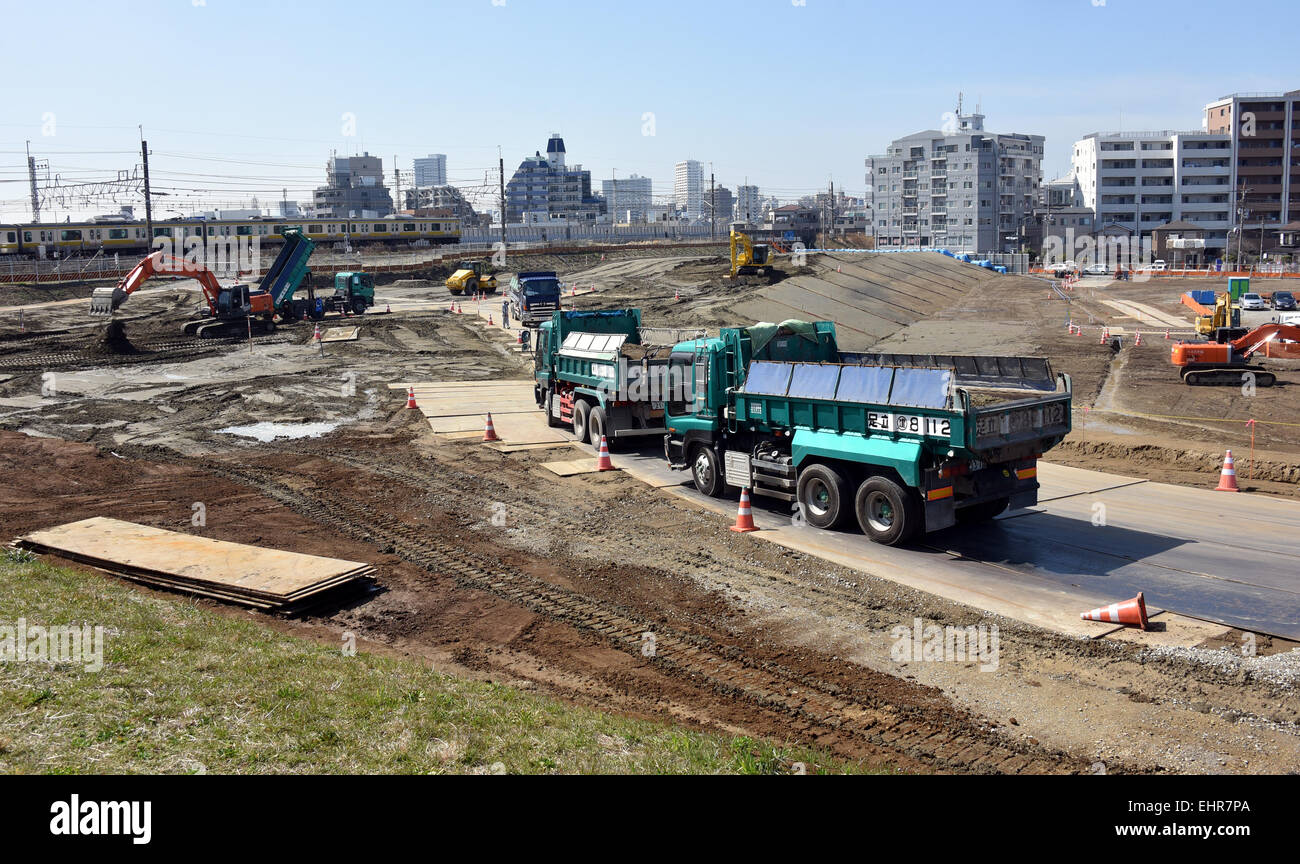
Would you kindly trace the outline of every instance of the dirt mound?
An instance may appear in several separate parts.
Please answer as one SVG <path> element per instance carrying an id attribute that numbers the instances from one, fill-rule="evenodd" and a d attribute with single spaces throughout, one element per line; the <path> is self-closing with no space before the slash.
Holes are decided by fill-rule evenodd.
<path id="1" fill-rule="evenodd" d="M 125 326 L 122 321 L 113 319 L 100 330 L 90 348 L 91 352 L 100 355 L 130 355 L 140 353 L 127 336 Z"/>

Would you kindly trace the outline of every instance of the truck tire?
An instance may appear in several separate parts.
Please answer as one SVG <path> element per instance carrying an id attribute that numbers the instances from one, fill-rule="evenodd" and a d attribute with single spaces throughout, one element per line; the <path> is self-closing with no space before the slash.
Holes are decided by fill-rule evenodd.
<path id="1" fill-rule="evenodd" d="M 1010 499 L 1005 497 L 991 501 L 984 502 L 956 510 L 955 515 L 957 521 L 962 524 L 976 524 L 989 522 L 1006 510 Z"/>
<path id="2" fill-rule="evenodd" d="M 850 490 L 848 482 L 840 472 L 831 466 L 820 464 L 813 464 L 800 472 L 796 489 L 798 503 L 808 524 L 818 528 L 830 529 L 842 526 L 850 512 Z"/>
<path id="3" fill-rule="evenodd" d="M 586 442 L 588 438 L 589 427 L 588 422 L 591 408 L 590 403 L 582 400 L 575 402 L 573 413 L 573 432 L 579 442 Z"/>
<path id="4" fill-rule="evenodd" d="M 603 435 L 608 435 L 608 424 L 606 411 L 603 407 L 597 406 L 590 411 L 588 418 L 588 428 L 590 443 L 595 447 L 599 447 L 600 440 Z M 607 443 L 612 445 L 612 441 Z"/>
<path id="5" fill-rule="evenodd" d="M 905 542 L 923 530 L 923 512 L 914 492 L 883 476 L 868 477 L 859 487 L 855 497 L 855 510 L 859 524 L 863 531 L 872 541 L 891 546 Z"/>
<path id="6" fill-rule="evenodd" d="M 561 421 L 557 419 L 553 413 L 555 394 L 553 391 L 548 391 L 544 399 L 543 407 L 546 414 L 547 423 L 548 427 L 554 428 L 562 425 Z"/>
<path id="7" fill-rule="evenodd" d="M 699 445 L 695 449 L 690 463 L 693 481 L 698 491 L 710 497 L 719 497 L 725 492 L 725 483 L 719 461 L 713 449 L 704 445 Z"/>
<path id="8" fill-rule="evenodd" d="M 364 314 L 367 307 L 365 299 L 360 297 L 353 298 L 352 306 L 354 314 L 359 315 Z"/>

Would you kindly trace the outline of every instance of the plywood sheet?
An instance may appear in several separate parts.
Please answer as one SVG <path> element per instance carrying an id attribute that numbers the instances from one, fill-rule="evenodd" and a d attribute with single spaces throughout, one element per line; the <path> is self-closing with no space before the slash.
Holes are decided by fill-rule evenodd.
<path id="1" fill-rule="evenodd" d="M 270 607 L 288 604 L 350 581 L 371 575 L 372 569 L 367 563 L 328 558 L 205 538 L 103 517 L 96 517 L 32 533 L 18 539 L 17 544 L 37 551 L 54 553 L 139 581 Z"/>

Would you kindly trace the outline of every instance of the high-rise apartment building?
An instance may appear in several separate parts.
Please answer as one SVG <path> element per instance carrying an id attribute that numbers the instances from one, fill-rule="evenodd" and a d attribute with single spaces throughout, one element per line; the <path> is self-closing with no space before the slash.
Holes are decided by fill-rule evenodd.
<path id="1" fill-rule="evenodd" d="M 414 159 L 414 176 L 415 186 L 423 188 L 447 185 L 446 158 L 445 154 L 432 154 L 427 157 Z"/>
<path id="2" fill-rule="evenodd" d="M 705 179 L 702 162 L 694 160 L 686 160 L 676 164 L 674 179 L 674 195 L 677 208 L 684 211 L 688 219 L 698 219 L 704 216 Z"/>

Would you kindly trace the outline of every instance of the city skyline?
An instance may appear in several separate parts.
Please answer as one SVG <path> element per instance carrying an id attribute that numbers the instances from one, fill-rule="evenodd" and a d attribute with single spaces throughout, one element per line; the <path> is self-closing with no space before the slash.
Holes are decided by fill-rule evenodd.
<path id="1" fill-rule="evenodd" d="M 700 34 L 727 27 L 741 9 L 756 32 L 779 32 L 785 46 L 772 61 L 794 54 L 795 46 L 832 38 L 827 58 L 806 74 L 753 79 L 751 101 L 726 98 L 730 84 L 710 84 L 682 46 L 660 44 L 631 27 L 636 10 L 580 2 L 565 4 L 566 16 L 549 15 L 553 2 L 393 4 L 399 18 L 492 35 L 500 63 L 478 64 L 430 90 L 420 51 L 396 51 L 388 20 L 359 20 L 348 34 L 361 57 L 374 57 L 385 74 L 345 75 L 325 87 L 311 46 L 341 3 L 318 4 L 320 20 L 304 23 L 288 8 L 256 6 L 259 28 L 248 30 L 249 4 L 209 0 L 203 6 L 142 2 L 140 11 L 158 33 L 147 54 L 109 50 L 136 37 L 138 22 L 91 4 L 65 22 L 59 64 L 43 61 L 39 40 L 14 41 L 11 34 L 41 31 L 44 16 L 26 7 L 13 10 L 6 55 L 20 68 L 42 68 L 42 87 L 16 89 L 0 131 L 0 219 L 17 222 L 30 218 L 25 146 L 65 185 L 110 179 L 139 165 L 140 125 L 150 144 L 158 211 L 167 212 L 311 198 L 332 153 L 382 157 L 390 187 L 394 158 L 407 173 L 427 153 L 447 154 L 449 184 L 490 195 L 487 177 L 502 156 L 508 173 L 553 130 L 565 136 L 595 181 L 635 174 L 651 178 L 657 201 L 674 194 L 674 165 L 696 158 L 730 190 L 749 184 L 785 203 L 824 190 L 830 182 L 856 197 L 866 193 L 863 160 L 899 137 L 942 126 L 962 95 L 968 112 L 978 106 L 991 127 L 1044 135 L 1044 179 L 1068 173 L 1072 143 L 1088 133 L 1140 129 L 1198 130 L 1205 104 L 1231 92 L 1289 90 L 1285 28 L 1261 35 L 1252 47 L 1253 73 L 1225 72 L 1208 63 L 1188 74 L 1170 42 L 1148 38 L 1171 27 L 1189 29 L 1206 3 L 1062 3 L 1051 34 L 1041 32 L 1039 6 L 1017 0 L 1000 5 L 998 32 L 984 39 L 1041 43 L 1044 49 L 1021 65 L 990 49 L 961 60 L 938 55 L 920 68 L 903 40 L 889 37 L 910 27 L 906 13 L 834 2 L 739 4 L 720 1 L 691 10 Z M 561 38 L 574 19 L 590 25 L 579 64 L 546 79 L 533 98 L 514 98 L 533 73 L 531 51 Z M 1105 33 L 1105 39 L 1087 39 L 1087 76 L 1069 50 L 1051 50 L 1060 33 Z M 260 81 L 264 68 L 288 86 L 293 79 L 264 58 L 303 71 L 292 101 Z M 133 123 L 123 121 L 120 103 L 85 83 L 104 79 L 106 87 L 129 81 Z M 456 40 L 440 40 L 437 61 L 465 69 L 474 51 Z M 212 53 L 218 74 L 191 75 L 197 46 Z M 53 212 L 85 215 L 114 209 L 111 203 Z M 622 70 L 614 76 L 588 74 L 608 61 Z M 295 41 L 284 43 L 274 33 L 295 31 Z M 462 118 L 475 118 L 474 134 L 466 133 Z M 257 84 L 241 83 L 247 69 Z"/>

